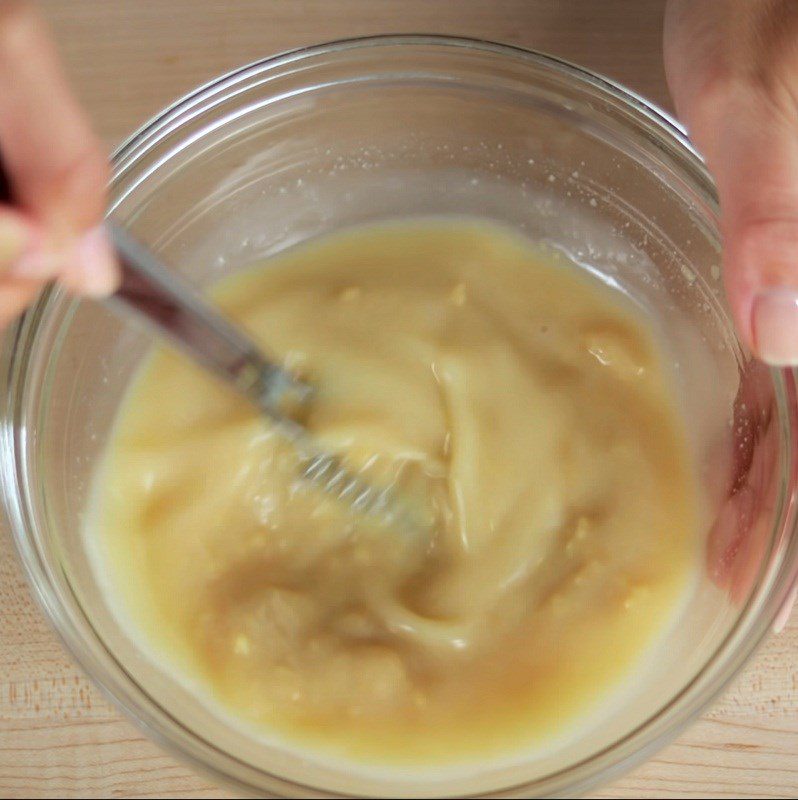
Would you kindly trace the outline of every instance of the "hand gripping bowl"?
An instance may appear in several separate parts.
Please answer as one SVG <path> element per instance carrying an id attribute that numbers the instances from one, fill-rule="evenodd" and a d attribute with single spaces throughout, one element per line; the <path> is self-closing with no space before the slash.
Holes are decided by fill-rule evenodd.
<path id="1" fill-rule="evenodd" d="M 795 518 L 796 391 L 794 370 L 770 371 L 756 365 L 736 339 L 720 283 L 717 200 L 709 176 L 679 126 L 640 98 L 596 75 L 534 52 L 479 41 L 421 36 L 351 40 L 314 47 L 258 62 L 211 82 L 166 110 L 127 141 L 115 155 L 110 205 L 118 218 L 201 286 L 309 237 L 370 220 L 424 214 L 479 215 L 497 220 L 561 250 L 630 294 L 650 312 L 666 343 L 692 437 L 701 491 L 707 497 L 706 565 L 678 625 L 670 632 L 667 653 L 616 704 L 598 733 L 503 768 L 442 776 L 409 773 L 389 776 L 331 765 L 258 743 L 221 718 L 143 656 L 109 610 L 83 547 L 82 526 L 90 480 L 127 383 L 150 343 L 143 332 L 127 327 L 100 305 L 70 299 L 52 287 L 5 337 L 3 351 L 2 482 L 10 527 L 35 595 L 67 646 L 89 675 L 152 737 L 237 792 L 291 796 L 572 796 L 629 769 L 677 734 L 723 689 L 767 633 L 798 572 Z"/>

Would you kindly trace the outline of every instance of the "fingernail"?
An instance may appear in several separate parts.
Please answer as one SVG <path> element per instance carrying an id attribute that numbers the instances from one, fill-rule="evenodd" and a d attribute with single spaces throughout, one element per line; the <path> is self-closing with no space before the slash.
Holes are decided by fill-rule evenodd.
<path id="1" fill-rule="evenodd" d="M 759 357 L 771 366 L 798 366 L 798 291 L 787 289 L 773 289 L 762 292 L 755 298 L 752 311 L 752 323 L 754 346 Z"/>
<path id="2" fill-rule="evenodd" d="M 0 216 L 0 266 L 10 265 L 20 259 L 30 244 L 30 229 L 22 222 L 10 216 Z"/>
<path id="3" fill-rule="evenodd" d="M 99 226 L 86 233 L 79 241 L 77 247 L 77 268 L 79 272 L 77 283 L 81 292 L 87 296 L 102 297 L 111 294 L 117 288 L 119 279 L 118 268 L 114 253 L 103 227 Z"/>
<path id="4" fill-rule="evenodd" d="M 778 634 L 783 630 L 789 620 L 794 605 L 798 596 L 798 584 L 792 588 L 792 589 L 785 602 L 778 613 L 774 622 L 773 629 L 774 633 Z"/>

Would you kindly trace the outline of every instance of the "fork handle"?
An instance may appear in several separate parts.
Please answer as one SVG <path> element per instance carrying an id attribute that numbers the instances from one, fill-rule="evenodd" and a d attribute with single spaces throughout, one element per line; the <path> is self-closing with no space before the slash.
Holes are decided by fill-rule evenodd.
<path id="1" fill-rule="evenodd" d="M 164 267 L 158 258 L 117 223 L 109 218 L 104 225 L 118 257 L 121 270 L 121 283 L 116 292 L 107 299 L 106 303 L 147 322 L 190 356 L 246 396 L 262 410 L 277 418 L 293 416 L 297 408 L 304 404 L 311 389 L 296 380 L 280 366 L 269 360 L 243 330 L 232 323 L 177 273 Z"/>

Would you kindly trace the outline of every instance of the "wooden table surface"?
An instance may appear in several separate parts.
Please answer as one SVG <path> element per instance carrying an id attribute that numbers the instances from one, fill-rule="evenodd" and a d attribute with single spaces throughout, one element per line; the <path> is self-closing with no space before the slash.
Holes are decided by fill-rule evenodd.
<path id="1" fill-rule="evenodd" d="M 171 0 L 43 0 L 42 5 L 50 19 L 75 84 L 101 133 L 111 145 L 177 96 L 217 74 L 270 53 L 322 40 L 384 32 L 434 32 L 466 35 L 525 45 L 552 53 L 612 76 L 669 108 L 661 61 L 660 46 L 662 4 L 657 0 Z M 0 797 L 218 797 L 220 791 L 147 740 L 115 710 L 71 662 L 32 601 L 5 530 L 0 530 Z M 782 635 L 772 637 L 722 700 L 681 738 L 645 765 L 594 795 L 598 797 L 798 797 L 798 623 L 795 616 Z"/>

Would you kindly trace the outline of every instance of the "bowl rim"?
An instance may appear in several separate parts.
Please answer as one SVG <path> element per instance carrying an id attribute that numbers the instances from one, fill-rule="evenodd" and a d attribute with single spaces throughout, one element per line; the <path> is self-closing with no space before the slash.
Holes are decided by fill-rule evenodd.
<path id="1" fill-rule="evenodd" d="M 268 777 L 283 788 L 310 793 L 303 796 L 354 797 L 361 795 L 330 792 L 267 772 L 242 761 L 208 741 L 167 712 L 144 691 L 107 648 L 87 618 L 90 628 L 121 675 L 97 674 L 97 659 L 82 647 L 86 641 L 70 617 L 65 619 L 62 603 L 25 525 L 26 488 L 17 468 L 17 441 L 6 409 L 6 423 L 0 432 L 0 476 L 11 535 L 32 593 L 51 626 L 77 664 L 103 692 L 105 696 L 157 744 L 217 782 L 250 794 L 264 791 L 260 787 L 198 756 L 177 739 L 174 731 L 163 731 L 159 717 L 166 716 L 170 722 L 229 764 L 235 763 Z M 717 203 L 713 182 L 684 128 L 674 117 L 640 94 L 607 77 L 563 59 L 528 48 L 476 38 L 407 33 L 349 38 L 292 49 L 251 62 L 203 83 L 154 115 L 124 140 L 112 153 L 113 181 L 163 135 L 184 122 L 182 115 L 201 103 L 258 74 L 315 56 L 372 47 L 419 46 L 469 49 L 525 61 L 564 76 L 607 95 L 644 118 L 687 157 L 693 175 L 713 202 Z M 573 796 L 630 770 L 669 742 L 712 703 L 750 658 L 769 632 L 774 614 L 763 616 L 759 608 L 744 607 L 730 631 L 687 685 L 632 730 L 583 759 L 534 780 L 492 790 L 504 796 L 527 796 L 526 791 L 545 792 L 545 796 Z M 30 341 L 55 290 L 51 286 L 8 332 L 7 337 L 14 340 L 9 361 L 12 372 L 18 343 Z M 770 370 L 772 377 L 787 376 L 792 387 L 798 382 L 798 369 Z M 143 712 L 138 699 L 129 696 L 131 684 L 158 713 Z M 719 675 L 706 676 L 722 655 L 728 656 Z M 791 534 L 794 539 L 795 514 L 787 514 L 784 521 L 791 524 Z M 793 582 L 798 578 L 798 558 L 790 569 Z M 16 392 L 8 392 L 6 406 L 13 405 Z M 745 637 L 739 633 L 744 621 L 749 622 Z M 657 721 L 663 730 L 651 731 Z M 461 797 L 479 797 L 485 794 L 468 794 Z M 13 388 L 17 377 L 7 383 Z M 631 752 L 616 753 L 625 747 Z"/>

